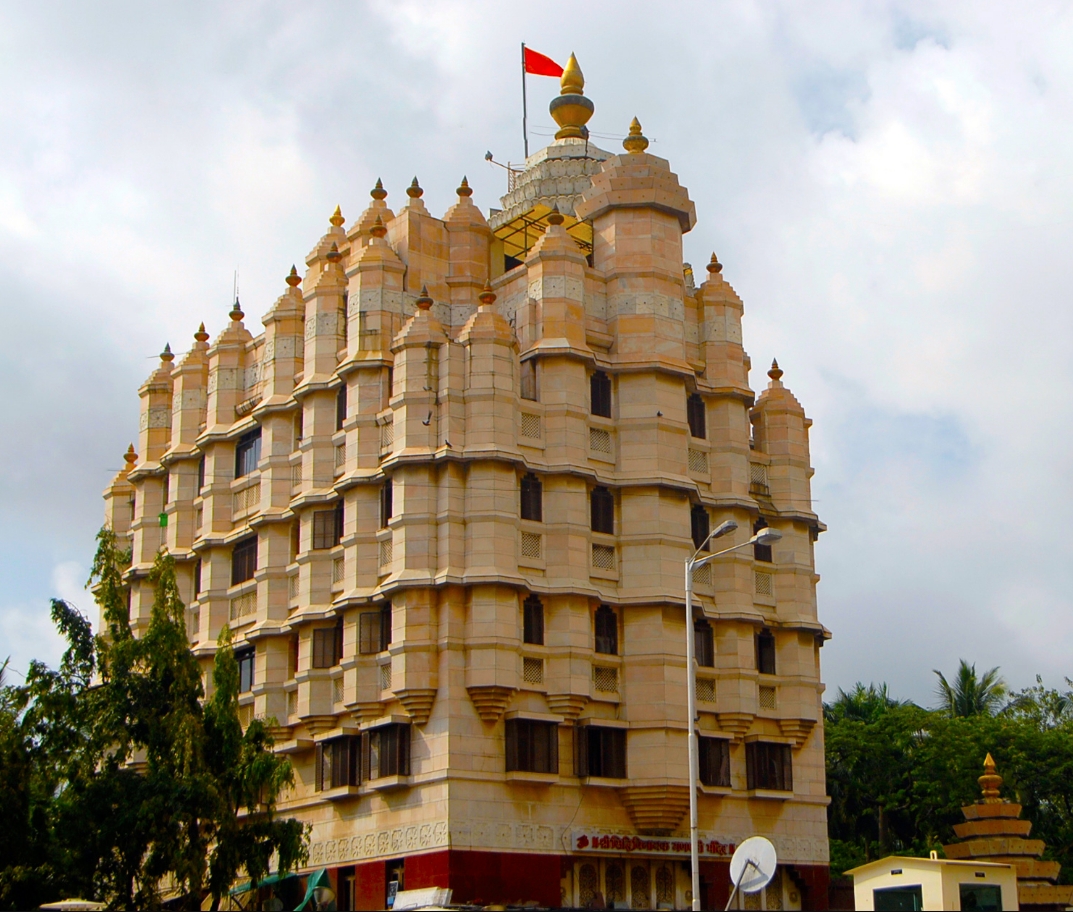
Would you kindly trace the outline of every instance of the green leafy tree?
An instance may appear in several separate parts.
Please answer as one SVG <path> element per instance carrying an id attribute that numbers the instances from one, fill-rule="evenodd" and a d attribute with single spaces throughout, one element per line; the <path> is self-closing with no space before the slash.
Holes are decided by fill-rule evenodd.
<path id="1" fill-rule="evenodd" d="M 949 682 L 939 670 L 933 671 L 940 681 L 935 689 L 940 702 L 940 709 L 952 716 L 965 717 L 982 714 L 993 715 L 1002 708 L 1009 691 L 1004 680 L 999 676 L 997 667 L 991 669 L 978 677 L 975 664 L 970 666 L 963 658 L 953 682 Z"/>

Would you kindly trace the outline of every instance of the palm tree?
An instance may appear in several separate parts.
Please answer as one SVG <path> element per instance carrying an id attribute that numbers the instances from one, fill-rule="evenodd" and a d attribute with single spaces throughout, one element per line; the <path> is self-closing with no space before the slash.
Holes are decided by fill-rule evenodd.
<path id="1" fill-rule="evenodd" d="M 839 688 L 836 699 L 824 707 L 825 718 L 829 721 L 844 719 L 868 723 L 874 722 L 887 710 L 903 705 L 903 702 L 890 697 L 887 684 L 883 683 L 877 687 L 873 682 L 866 686 L 858 681 L 854 688 L 848 692 Z"/>
<path id="2" fill-rule="evenodd" d="M 934 670 L 939 680 L 936 690 L 940 702 L 939 709 L 955 717 L 966 717 L 976 715 L 996 715 L 1008 694 L 1007 683 L 998 675 L 999 667 L 994 667 L 978 678 L 974 663 L 971 667 L 965 660 L 961 658 L 956 678 L 951 684 L 940 671 Z"/>

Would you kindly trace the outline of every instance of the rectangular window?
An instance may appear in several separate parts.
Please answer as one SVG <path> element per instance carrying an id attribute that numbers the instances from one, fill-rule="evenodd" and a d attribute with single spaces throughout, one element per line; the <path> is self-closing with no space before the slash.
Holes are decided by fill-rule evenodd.
<path id="1" fill-rule="evenodd" d="M 754 560 L 771 563 L 772 561 L 772 546 L 769 544 L 762 544 L 758 542 L 753 544 Z M 754 535 L 758 533 L 769 525 L 762 517 L 754 523 L 753 530 Z"/>
<path id="2" fill-rule="evenodd" d="M 558 774 L 558 727 L 557 723 L 522 719 L 507 720 L 505 729 L 506 747 L 506 772 L 519 771 Z"/>
<path id="3" fill-rule="evenodd" d="M 290 638 L 288 654 L 288 679 L 293 679 L 296 677 L 299 665 L 299 657 L 300 643 L 299 636 L 296 634 Z"/>
<path id="4" fill-rule="evenodd" d="M 252 690 L 254 682 L 255 658 L 255 649 L 245 649 L 235 651 L 235 656 L 239 672 L 239 693 L 246 693 Z"/>
<path id="5" fill-rule="evenodd" d="M 882 912 L 900 912 L 905 909 L 911 912 L 917 912 L 923 910 L 922 891 L 922 885 L 909 885 L 877 889 L 873 890 L 873 908 Z M 964 904 L 961 908 L 968 908 Z"/>
<path id="6" fill-rule="evenodd" d="M 717 787 L 731 787 L 729 742 L 723 738 L 699 737 L 699 775 L 702 785 Z"/>
<path id="7" fill-rule="evenodd" d="M 359 654 L 368 655 L 385 651 L 389 648 L 391 641 L 392 624 L 391 605 L 389 602 L 376 611 L 362 612 L 359 617 Z"/>
<path id="8" fill-rule="evenodd" d="M 347 417 L 347 386 L 345 382 L 337 389 L 336 400 L 336 431 L 342 430 L 345 421 Z"/>
<path id="9" fill-rule="evenodd" d="M 627 774 L 626 753 L 626 731 L 622 729 L 602 727 L 594 725 L 582 725 L 578 727 L 576 741 L 578 747 L 577 766 L 577 776 L 582 777 L 596 777 L 625 779 Z"/>
<path id="10" fill-rule="evenodd" d="M 591 531 L 608 534 L 614 534 L 614 495 L 607 488 L 598 486 L 593 489 L 590 496 L 591 518 Z"/>
<path id="11" fill-rule="evenodd" d="M 702 619 L 695 622 L 695 657 L 699 667 L 714 667 L 714 640 L 712 627 L 707 620 Z"/>
<path id="12" fill-rule="evenodd" d="M 527 400 L 534 401 L 538 401 L 537 368 L 535 359 L 531 358 L 521 364 L 521 398 Z"/>
<path id="13" fill-rule="evenodd" d="M 755 639 L 756 649 L 756 659 L 757 669 L 760 674 L 771 675 L 776 675 L 776 661 L 775 638 L 769 630 L 763 630 L 757 634 Z"/>
<path id="14" fill-rule="evenodd" d="M 531 521 L 542 522 L 542 483 L 535 475 L 529 473 L 521 477 L 520 483 L 521 505 L 521 519 Z"/>
<path id="15" fill-rule="evenodd" d="M 312 668 L 328 668 L 336 666 L 341 662 L 343 651 L 343 622 L 340 618 L 333 627 L 321 628 L 313 630 L 313 643 Z"/>
<path id="16" fill-rule="evenodd" d="M 232 551 L 232 566 L 231 585 L 237 585 L 253 578 L 257 569 L 258 545 L 258 536 L 251 536 L 236 543 Z"/>
<path id="17" fill-rule="evenodd" d="M 363 733 L 366 775 L 369 780 L 391 776 L 405 776 L 410 774 L 410 724 L 390 724 Z"/>
<path id="18" fill-rule="evenodd" d="M 316 752 L 316 780 L 315 787 L 317 791 L 359 785 L 361 780 L 360 756 L 360 737 L 345 736 L 317 744 Z"/>
<path id="19" fill-rule="evenodd" d="M 527 644 L 544 645 L 544 610 L 541 600 L 535 596 L 528 596 L 523 605 L 523 642 Z"/>
<path id="20" fill-rule="evenodd" d="M 695 393 L 689 396 L 687 400 L 687 418 L 691 436 L 700 439 L 706 439 L 706 409 L 704 399 L 699 395 Z"/>
<path id="21" fill-rule="evenodd" d="M 170 471 L 165 470 L 162 480 L 163 484 L 162 495 L 162 501 L 165 508 L 170 501 Z"/>
<path id="22" fill-rule="evenodd" d="M 235 454 L 235 478 L 240 478 L 256 470 L 260 460 L 261 452 L 261 427 L 242 435 L 237 442 Z"/>
<path id="23" fill-rule="evenodd" d="M 602 417 L 611 418 L 611 381 L 607 374 L 601 371 L 596 371 L 591 375 L 590 386 L 591 414 Z"/>
<path id="24" fill-rule="evenodd" d="M 594 651 L 601 654 L 618 655 L 618 629 L 617 616 L 614 610 L 606 605 L 602 605 L 596 610 L 594 620 L 595 638 Z"/>
<path id="25" fill-rule="evenodd" d="M 701 504 L 694 504 L 691 509 L 691 532 L 694 548 L 706 552 L 710 550 L 707 540 L 710 532 L 709 516 L 707 511 Z"/>
<path id="26" fill-rule="evenodd" d="M 193 596 L 196 600 L 202 592 L 202 562 L 200 558 L 195 563 L 193 577 Z"/>
<path id="27" fill-rule="evenodd" d="M 783 791 L 793 791 L 791 747 L 787 744 L 760 742 L 747 742 L 746 748 L 747 788 Z"/>
<path id="28" fill-rule="evenodd" d="M 391 478 L 387 478 L 382 484 L 380 494 L 380 528 L 386 528 L 393 515 L 393 487 Z"/>
<path id="29" fill-rule="evenodd" d="M 202 454 L 199 459 L 197 473 L 197 493 L 195 496 L 199 495 L 202 489 L 205 485 L 206 471 L 206 458 L 204 454 Z"/>
<path id="30" fill-rule="evenodd" d="M 979 912 L 1001 912 L 1002 908 L 1001 886 L 989 884 L 963 883 L 959 884 L 960 906 L 961 910 L 979 910 Z"/>
<path id="31" fill-rule="evenodd" d="M 339 500 L 330 510 L 318 510 L 313 512 L 313 549 L 317 550 L 330 549 L 340 544 L 343 530 L 343 501 Z"/>

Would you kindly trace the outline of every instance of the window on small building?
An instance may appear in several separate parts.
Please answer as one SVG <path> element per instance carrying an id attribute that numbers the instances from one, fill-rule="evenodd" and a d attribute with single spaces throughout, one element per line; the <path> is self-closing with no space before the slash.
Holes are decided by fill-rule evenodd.
<path id="1" fill-rule="evenodd" d="M 365 655 L 376 654 L 387 650 L 391 642 L 392 624 L 391 603 L 386 603 L 377 610 L 362 612 L 359 616 L 359 654 Z"/>
<path id="2" fill-rule="evenodd" d="M 753 544 L 754 560 L 766 562 L 772 562 L 772 546 L 769 544 L 762 544 L 758 542 Z M 753 530 L 753 535 L 757 534 L 763 529 L 768 527 L 768 523 L 761 517 L 754 523 Z"/>
<path id="3" fill-rule="evenodd" d="M 386 528 L 393 515 L 393 486 L 391 478 L 387 478 L 381 485 L 380 494 L 380 528 Z"/>
<path id="4" fill-rule="evenodd" d="M 512 719 L 506 721 L 505 730 L 506 752 L 506 772 L 519 771 L 538 773 L 558 773 L 558 727 L 557 723 L 523 719 Z"/>
<path id="5" fill-rule="evenodd" d="M 702 618 L 697 620 L 694 625 L 695 637 L 695 655 L 698 666 L 703 667 L 714 667 L 714 640 L 712 627 L 708 621 Z"/>
<path id="6" fill-rule="evenodd" d="M 626 733 L 624 729 L 604 727 L 593 725 L 580 725 L 577 730 L 576 742 L 577 746 L 577 776 L 582 777 L 627 778 L 626 750 Z"/>
<path id="7" fill-rule="evenodd" d="M 757 669 L 760 674 L 776 675 L 776 658 L 775 639 L 770 630 L 765 629 L 756 634 L 755 640 Z"/>
<path id="8" fill-rule="evenodd" d="M 197 491 L 195 496 L 198 496 L 205 485 L 206 473 L 206 458 L 204 454 L 202 454 L 199 459 L 197 471 Z"/>
<path id="9" fill-rule="evenodd" d="M 611 418 L 611 381 L 607 374 L 602 371 L 596 371 L 590 377 L 590 413 L 596 416 Z"/>
<path id="10" fill-rule="evenodd" d="M 235 456 L 235 478 L 243 477 L 256 470 L 261 456 L 261 427 L 253 430 L 242 435 L 237 442 Z"/>
<path id="11" fill-rule="evenodd" d="M 522 399 L 533 401 L 538 401 L 539 397 L 537 378 L 537 368 L 535 359 L 531 358 L 521 363 L 521 390 L 520 394 Z"/>
<path id="12" fill-rule="evenodd" d="M 254 683 L 255 663 L 255 657 L 256 655 L 254 647 L 235 651 L 235 658 L 238 665 L 239 677 L 239 693 L 246 693 L 251 691 Z"/>
<path id="13" fill-rule="evenodd" d="M 593 488 L 590 497 L 591 519 L 591 531 L 608 534 L 614 534 L 614 496 L 610 490 L 605 487 L 599 486 Z"/>
<path id="14" fill-rule="evenodd" d="M 687 400 L 687 418 L 691 436 L 700 439 L 706 439 L 706 407 L 703 399 L 698 393 L 690 394 Z"/>
<path id="15" fill-rule="evenodd" d="M 313 550 L 329 549 L 339 545 L 342 537 L 343 529 L 344 512 L 343 501 L 339 499 L 331 509 L 313 511 Z"/>
<path id="16" fill-rule="evenodd" d="M 699 503 L 691 506 L 691 530 L 692 540 L 695 548 L 706 552 L 710 550 L 707 540 L 710 532 L 710 524 L 709 515 L 705 507 Z"/>
<path id="17" fill-rule="evenodd" d="M 533 473 L 528 473 L 520 479 L 521 509 L 521 519 L 538 522 L 542 521 L 542 483 Z"/>
<path id="18" fill-rule="evenodd" d="M 596 610 L 594 619 L 595 637 L 595 653 L 614 655 L 618 655 L 618 620 L 614 609 L 606 605 L 602 605 Z"/>
<path id="19" fill-rule="evenodd" d="M 783 791 L 793 791 L 791 747 L 787 744 L 762 742 L 746 742 L 747 788 Z"/>
<path id="20" fill-rule="evenodd" d="M 318 628 L 313 631 L 312 667 L 321 669 L 334 667 L 341 662 L 343 651 L 343 622 L 341 618 L 332 627 Z"/>
<path id="21" fill-rule="evenodd" d="M 1001 889 L 1000 885 L 977 883 L 959 883 L 960 905 L 961 910 L 977 910 L 977 912 L 1000 912 L 1003 908 L 1002 902 Z"/>
<path id="22" fill-rule="evenodd" d="M 918 884 L 877 889 L 873 890 L 873 908 L 882 912 L 901 912 L 901 910 L 923 910 L 922 886 Z M 1001 905 L 994 908 L 1001 909 Z M 969 907 L 962 905 L 963 909 Z"/>
<path id="23" fill-rule="evenodd" d="M 347 386 L 345 382 L 339 386 L 336 395 L 336 423 L 335 430 L 338 431 L 342 430 L 347 417 Z"/>
<path id="24" fill-rule="evenodd" d="M 360 752 L 360 737 L 344 736 L 320 743 L 316 748 L 316 778 L 315 787 L 317 791 L 359 785 L 361 780 Z"/>
<path id="25" fill-rule="evenodd" d="M 699 737 L 699 775 L 701 783 L 706 786 L 723 787 L 731 787 L 729 742 L 725 739 L 709 737 Z"/>
<path id="26" fill-rule="evenodd" d="M 541 601 L 536 595 L 531 595 L 523 602 L 523 642 L 527 644 L 544 645 L 544 609 Z"/>
<path id="27" fill-rule="evenodd" d="M 232 549 L 232 564 L 231 585 L 237 585 L 253 578 L 257 569 L 258 545 L 258 537 L 254 535 L 237 542 Z"/>
<path id="28" fill-rule="evenodd" d="M 363 733 L 366 775 L 369 780 L 391 776 L 405 776 L 410 774 L 410 742 L 411 728 L 409 724 L 389 724 Z"/>

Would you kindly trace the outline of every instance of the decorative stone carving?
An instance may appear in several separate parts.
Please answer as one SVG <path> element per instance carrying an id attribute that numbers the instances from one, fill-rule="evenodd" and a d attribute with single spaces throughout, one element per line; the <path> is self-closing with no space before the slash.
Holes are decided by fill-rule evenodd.
<path id="1" fill-rule="evenodd" d="M 788 719 L 778 719 L 780 729 L 783 735 L 793 739 L 795 747 L 800 747 L 807 739 L 816 723 L 815 719 L 805 719 L 792 718 Z"/>
<path id="2" fill-rule="evenodd" d="M 644 835 L 668 835 L 676 829 L 689 807 L 689 796 L 688 787 L 673 785 L 655 785 L 653 786 L 628 786 L 623 791 L 623 800 L 637 829 Z"/>
<path id="3" fill-rule="evenodd" d="M 739 740 L 749 731 L 756 714 L 740 712 L 720 712 L 715 715 L 721 730 L 731 733 L 735 740 Z"/>
<path id="4" fill-rule="evenodd" d="M 467 690 L 482 721 L 489 722 L 494 722 L 501 718 L 515 689 L 496 685 L 486 685 L 484 686 L 469 686 Z"/>
<path id="5" fill-rule="evenodd" d="M 422 725 L 427 721 L 437 693 L 436 688 L 409 688 L 395 691 L 395 695 L 403 705 L 415 724 Z"/>
<path id="6" fill-rule="evenodd" d="M 589 700 L 588 695 L 563 693 L 559 694 L 548 694 L 546 698 L 549 707 L 553 713 L 563 716 L 568 721 L 575 720 Z"/>

